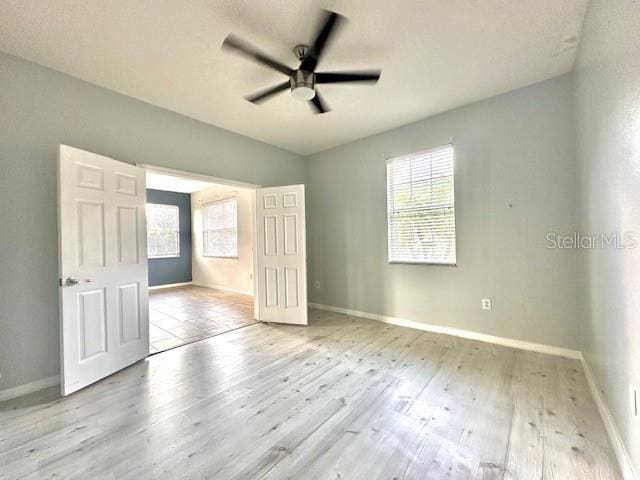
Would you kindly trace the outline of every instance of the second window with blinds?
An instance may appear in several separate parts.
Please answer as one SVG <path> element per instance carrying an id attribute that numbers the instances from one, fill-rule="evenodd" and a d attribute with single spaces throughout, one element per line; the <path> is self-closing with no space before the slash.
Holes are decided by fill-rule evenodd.
<path id="1" fill-rule="evenodd" d="M 155 204 L 149 202 L 146 206 L 147 228 L 147 237 L 148 259 L 154 259 L 180 257 L 179 207 L 175 205 Z"/>
<path id="2" fill-rule="evenodd" d="M 454 192 L 454 151 L 452 145 L 445 145 L 437 148 L 389 159 L 387 163 L 387 178 L 388 254 L 390 263 L 415 263 L 449 265 L 456 265 L 456 238 Z"/>
<path id="3" fill-rule="evenodd" d="M 238 258 L 238 252 L 237 207 L 237 199 L 235 197 L 209 204 L 204 207 L 204 226 L 203 253 L 205 257 Z"/>

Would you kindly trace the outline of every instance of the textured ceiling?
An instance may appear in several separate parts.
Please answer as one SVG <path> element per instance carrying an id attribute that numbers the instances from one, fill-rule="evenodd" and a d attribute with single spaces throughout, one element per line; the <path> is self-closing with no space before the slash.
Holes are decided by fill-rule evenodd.
<path id="1" fill-rule="evenodd" d="M 346 1 L 252 0 L 207 1 L 201 0 L 0 0 L 0 49 L 73 76 L 226 129 L 231 130 L 301 154 L 309 154 L 392 128 L 459 106 L 570 71 L 573 66 L 587 0 L 352 0 Z M 248 103 L 241 97 L 284 80 L 282 75 L 220 50 L 220 44 L 231 31 L 260 46 L 263 50 L 292 67 L 298 66 L 291 50 L 298 43 L 311 43 L 320 8 L 335 10 L 350 20 L 329 46 L 317 70 L 382 68 L 382 79 L 375 85 L 324 85 L 320 88 L 333 112 L 314 116 L 305 103 L 294 100 L 287 91 L 259 106 Z"/>

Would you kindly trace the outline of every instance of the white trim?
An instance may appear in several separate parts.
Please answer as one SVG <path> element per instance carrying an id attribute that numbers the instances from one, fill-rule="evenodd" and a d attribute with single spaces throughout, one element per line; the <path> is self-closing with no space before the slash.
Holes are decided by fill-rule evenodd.
<path id="1" fill-rule="evenodd" d="M 194 282 L 182 282 L 180 283 L 166 284 L 154 286 L 150 286 L 148 290 L 156 290 L 175 287 L 191 285 Z"/>
<path id="2" fill-rule="evenodd" d="M 252 219 L 252 229 L 253 234 L 252 243 L 252 273 L 251 282 L 254 299 L 253 318 L 260 321 L 260 293 L 257 287 L 258 269 L 258 255 L 256 246 L 258 245 L 257 210 L 257 197 L 258 189 L 252 191 L 251 199 Z"/>
<path id="3" fill-rule="evenodd" d="M 253 292 L 249 290 L 238 289 L 220 285 L 204 284 L 206 283 L 196 282 L 194 280 L 193 284 L 197 286 L 218 290 L 224 291 L 232 293 L 236 293 L 245 295 L 254 296 Z"/>
<path id="4" fill-rule="evenodd" d="M 244 182 L 231 180 L 204 174 L 164 167 L 141 163 L 136 163 L 137 166 L 156 173 L 176 176 L 188 179 L 192 179 L 228 186 L 250 189 L 255 189 L 260 188 L 260 185 Z"/>
<path id="5" fill-rule="evenodd" d="M 315 303 L 310 302 L 307 306 L 314 308 L 375 320 L 385 323 L 437 333 L 445 334 L 463 338 L 525 350 L 554 355 L 574 359 L 581 359 L 582 356 L 580 351 L 531 342 L 479 333 L 467 330 L 430 324 L 411 320 L 371 313 Z"/>
<path id="6" fill-rule="evenodd" d="M 636 480 L 637 478 L 633 465 L 617 428 L 615 421 L 596 382 L 595 377 L 587 361 L 581 357 L 581 361 L 589 387 L 603 421 L 605 428 L 619 465 L 624 480 Z"/>
<path id="7" fill-rule="evenodd" d="M 60 384 L 60 379 L 59 375 L 54 375 L 54 376 L 48 377 L 15 387 L 3 390 L 0 390 L 0 402 L 2 402 L 25 395 L 50 387 Z"/>

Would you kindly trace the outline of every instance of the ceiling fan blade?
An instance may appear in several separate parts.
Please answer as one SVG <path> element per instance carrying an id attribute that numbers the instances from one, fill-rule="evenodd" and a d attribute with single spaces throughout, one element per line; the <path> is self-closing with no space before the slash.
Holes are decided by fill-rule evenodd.
<path id="1" fill-rule="evenodd" d="M 374 71 L 351 72 L 319 72 L 315 74 L 315 80 L 318 84 L 350 82 L 377 82 L 381 74 L 381 70 L 372 70 Z"/>
<path id="2" fill-rule="evenodd" d="M 323 100 L 318 91 L 316 89 L 315 96 L 309 101 L 314 109 L 316 114 L 321 114 L 330 111 L 327 105 Z"/>
<path id="3" fill-rule="evenodd" d="M 293 70 L 280 62 L 262 53 L 255 47 L 232 34 L 230 34 L 225 39 L 222 45 L 222 48 L 237 52 L 262 64 L 278 71 L 288 76 L 292 74 Z"/>
<path id="4" fill-rule="evenodd" d="M 274 95 L 290 88 L 290 82 L 286 81 L 273 87 L 263 90 L 252 95 L 246 96 L 245 99 L 253 103 L 259 103 L 269 98 Z"/>
<path id="5" fill-rule="evenodd" d="M 300 69 L 307 71 L 313 72 L 326 46 L 331 38 L 338 29 L 340 25 L 344 22 L 345 18 L 335 12 L 327 11 L 325 9 L 321 25 L 322 25 L 311 48 L 310 55 L 303 60 Z"/>

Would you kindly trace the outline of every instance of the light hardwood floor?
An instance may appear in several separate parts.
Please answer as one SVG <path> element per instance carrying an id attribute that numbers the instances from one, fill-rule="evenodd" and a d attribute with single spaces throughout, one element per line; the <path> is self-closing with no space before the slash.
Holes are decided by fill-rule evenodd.
<path id="1" fill-rule="evenodd" d="M 591 480 L 620 478 L 603 427 L 578 361 L 377 323 L 326 312 L 311 311 L 309 327 L 257 324 L 158 354 L 65 399 L 57 398 L 57 390 L 50 389 L 0 405 L 0 478 L 115 479 L 366 479 L 526 479 Z"/>
<path id="2" fill-rule="evenodd" d="M 256 323 L 253 317 L 253 297 L 245 295 L 191 285 L 178 287 L 159 289 L 150 291 L 149 299 L 150 335 L 150 352 L 155 353 L 196 341 L 249 325 Z"/>

